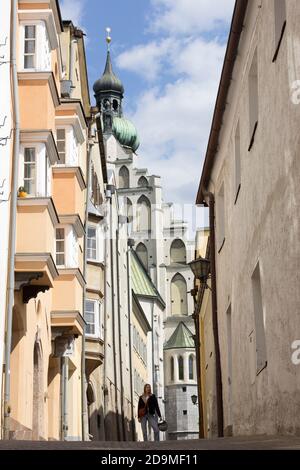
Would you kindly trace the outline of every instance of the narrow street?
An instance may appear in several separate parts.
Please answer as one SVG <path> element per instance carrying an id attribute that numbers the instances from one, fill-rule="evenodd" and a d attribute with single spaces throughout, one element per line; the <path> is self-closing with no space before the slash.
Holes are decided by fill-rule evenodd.
<path id="1" fill-rule="evenodd" d="M 249 436 L 243 437 L 194 440 L 170 441 L 163 441 L 158 443 L 152 442 L 106 442 L 92 441 L 88 442 L 46 441 L 19 441 L 15 440 L 5 441 L 0 441 L 0 450 L 85 450 L 89 450 L 140 451 L 177 451 L 200 450 L 300 450 L 300 436 Z"/>

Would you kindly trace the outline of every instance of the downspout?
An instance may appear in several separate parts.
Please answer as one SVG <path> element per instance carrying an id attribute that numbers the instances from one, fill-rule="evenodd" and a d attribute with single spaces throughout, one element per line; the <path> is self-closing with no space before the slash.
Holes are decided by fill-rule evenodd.
<path id="1" fill-rule="evenodd" d="M 104 351 L 104 355 L 102 373 L 103 395 L 103 417 L 104 425 L 103 423 L 104 437 L 105 442 L 107 437 L 106 432 L 106 423 L 107 403 L 108 391 L 106 383 L 107 367 L 107 358 L 106 354 L 108 349 L 107 336 L 107 301 L 108 297 L 107 278 L 107 232 L 108 228 L 107 219 L 107 209 L 106 207 L 105 220 L 106 220 L 105 225 L 104 250 L 105 255 L 104 278 L 104 328 L 103 333 Z"/>
<path id="2" fill-rule="evenodd" d="M 14 275 L 14 271 L 16 244 L 16 227 L 17 205 L 18 174 L 19 162 L 20 132 L 19 100 L 18 91 L 18 83 L 16 57 L 17 45 L 17 16 L 18 0 L 12 0 L 11 5 L 11 49 L 10 53 L 11 71 L 13 90 L 13 110 L 14 134 L 12 172 L 11 207 L 10 208 L 10 228 L 8 266 L 7 295 L 6 326 L 5 357 L 4 392 L 4 439 L 9 439 L 10 425 L 10 368 L 10 360 L 12 337 L 12 324 L 14 300 L 14 290 L 15 284 Z"/>
<path id="3" fill-rule="evenodd" d="M 88 440 L 88 429 L 87 422 L 88 418 L 87 407 L 87 400 L 86 391 L 87 385 L 85 365 L 85 346 L 86 336 L 85 325 L 83 329 L 82 340 L 82 345 L 81 368 L 81 395 L 82 417 L 82 440 L 84 441 Z M 90 194 L 90 169 L 91 151 L 92 145 L 88 140 L 87 157 L 87 173 L 86 204 L 85 210 L 84 233 L 84 242 L 83 265 L 83 276 L 86 281 L 87 265 L 87 242 L 88 220 L 88 206 Z M 86 282 L 83 289 L 83 306 L 82 304 L 83 318 L 85 315 L 86 289 Z"/>
<path id="4" fill-rule="evenodd" d="M 132 295 L 130 277 L 131 270 L 130 255 L 131 247 L 134 243 L 134 239 L 128 239 L 127 260 L 127 282 L 128 304 L 128 316 L 129 350 L 129 358 L 130 380 L 130 392 L 131 404 L 132 434 L 132 440 L 135 441 L 136 437 L 135 425 L 134 410 L 134 394 L 133 390 L 132 357 L 132 345 L 131 322 L 132 300 Z"/>
<path id="5" fill-rule="evenodd" d="M 200 439 L 204 438 L 204 430 L 203 407 L 202 387 L 201 366 L 201 353 L 200 348 L 201 344 L 200 337 L 200 310 L 199 306 L 201 306 L 205 290 L 205 286 L 202 282 L 200 288 L 197 298 L 197 300 L 195 303 L 195 309 L 193 314 L 195 326 L 195 339 L 196 355 L 197 375 L 198 379 L 197 383 L 198 393 L 198 402 L 199 424 L 199 437 Z M 196 297 L 193 298 L 196 300 Z"/>
<path id="6" fill-rule="evenodd" d="M 122 431 L 122 435 L 123 433 L 122 440 L 125 441 L 126 439 L 125 423 L 124 408 L 124 396 L 123 377 L 123 373 L 122 346 L 121 322 L 120 301 L 121 301 L 120 292 L 120 283 L 119 260 L 119 228 L 117 228 L 116 233 L 116 255 L 117 261 L 116 265 L 117 271 L 117 288 L 118 310 L 118 314 L 119 346 L 119 355 L 120 377 L 120 381 L 121 403 L 121 409 Z"/>
<path id="7" fill-rule="evenodd" d="M 112 204 L 112 195 L 115 191 L 115 187 L 113 187 L 113 191 L 110 190 L 112 185 L 107 185 L 107 189 L 111 191 L 110 199 L 110 254 L 111 260 L 110 258 L 111 268 L 111 290 L 112 312 L 112 316 L 113 338 L 113 362 L 114 366 L 115 398 L 116 428 L 117 426 L 117 440 L 120 441 L 120 433 L 118 403 L 117 376 L 117 371 L 116 348 L 116 339 L 115 316 L 115 305 L 114 294 L 115 290 L 114 275 L 114 268 L 113 245 L 113 227 Z"/>
<path id="8" fill-rule="evenodd" d="M 154 344 L 154 301 L 152 304 L 151 320 L 152 336 L 152 376 L 153 388 L 153 392 L 156 396 L 157 395 L 156 378 L 155 363 Z"/>
<path id="9" fill-rule="evenodd" d="M 210 243 L 210 262 L 211 278 L 212 300 L 212 313 L 213 333 L 215 350 L 216 364 L 216 389 L 217 411 L 217 415 L 218 437 L 224 437 L 223 407 L 222 380 L 220 350 L 218 327 L 217 291 L 216 276 L 215 251 L 215 229 L 214 225 L 215 221 L 215 199 L 213 193 L 209 192 L 204 192 L 204 197 L 209 198 L 209 213 Z"/>
<path id="10" fill-rule="evenodd" d="M 61 378 L 62 376 L 61 385 L 61 437 L 63 441 L 67 440 L 68 432 L 68 395 L 67 390 L 68 386 L 69 364 L 69 358 L 64 356 L 61 359 Z"/>

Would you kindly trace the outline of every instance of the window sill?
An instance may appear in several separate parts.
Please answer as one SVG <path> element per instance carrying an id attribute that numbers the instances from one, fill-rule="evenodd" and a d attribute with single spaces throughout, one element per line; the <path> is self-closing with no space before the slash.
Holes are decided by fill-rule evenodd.
<path id="1" fill-rule="evenodd" d="M 280 48 L 284 34 L 286 27 L 286 20 L 283 24 L 280 37 L 278 43 L 273 57 L 272 62 L 273 64 L 276 61 Z"/>
<path id="2" fill-rule="evenodd" d="M 221 242 L 220 246 L 218 250 L 218 252 L 219 254 L 222 250 L 225 243 L 225 238 L 224 236 L 222 243 Z"/>
<path id="3" fill-rule="evenodd" d="M 258 124 L 258 121 L 256 121 L 256 124 L 255 122 L 254 127 L 250 141 L 249 148 L 248 146 L 248 151 L 249 153 L 253 145 L 255 138 L 255 136 Z"/>
<path id="4" fill-rule="evenodd" d="M 95 266 L 104 268 L 104 266 L 103 262 L 97 261 L 98 260 L 87 259 L 87 263 L 91 265 L 94 265 Z"/>
<path id="5" fill-rule="evenodd" d="M 239 184 L 237 189 L 235 198 L 234 202 L 234 206 L 237 202 L 238 198 L 240 192 L 241 184 Z"/>

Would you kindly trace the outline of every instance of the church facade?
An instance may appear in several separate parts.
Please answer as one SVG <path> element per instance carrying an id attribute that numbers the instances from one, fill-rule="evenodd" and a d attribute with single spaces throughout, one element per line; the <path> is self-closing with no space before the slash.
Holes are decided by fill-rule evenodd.
<path id="1" fill-rule="evenodd" d="M 172 203 L 164 203 L 161 178 L 148 172 L 147 168 L 139 168 L 137 163 L 139 140 L 135 126 L 123 116 L 122 102 L 124 91 L 123 85 L 113 71 L 109 49 L 103 76 L 94 83 L 95 98 L 102 117 L 108 171 L 112 173 L 115 182 L 119 208 L 127 221 L 127 229 L 122 236 L 131 240 L 135 253 L 164 303 L 164 308 L 152 302 L 150 316 L 151 340 L 148 344 L 148 355 L 151 359 L 148 363 L 148 380 L 151 384 L 156 395 L 162 412 L 169 424 L 167 439 L 184 439 L 198 437 L 198 408 L 192 404 L 191 396 L 197 393 L 196 362 L 193 336 L 195 331 L 192 316 L 194 308 L 192 296 L 188 294 L 193 287 L 194 278 L 188 264 L 194 257 L 194 243 L 188 240 L 188 228 L 185 222 L 175 218 Z M 185 334 L 181 341 L 177 341 L 175 349 L 171 350 L 169 340 L 173 335 L 181 337 L 182 328 Z M 143 393 L 142 385 L 138 391 L 134 386 L 136 396 Z"/>

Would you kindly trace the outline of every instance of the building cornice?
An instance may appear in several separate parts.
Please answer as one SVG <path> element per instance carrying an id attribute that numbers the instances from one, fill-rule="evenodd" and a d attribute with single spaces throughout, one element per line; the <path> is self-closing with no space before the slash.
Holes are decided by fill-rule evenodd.
<path id="1" fill-rule="evenodd" d="M 79 238 L 83 237 L 84 233 L 85 233 L 84 226 L 81 219 L 79 214 L 60 214 L 59 217 L 60 224 L 68 224 L 72 225 L 77 236 Z"/>
<path id="2" fill-rule="evenodd" d="M 57 49 L 59 45 L 57 26 L 54 15 L 52 9 L 18 9 L 18 13 L 19 21 L 45 21 L 49 38 L 50 46 L 52 50 Z M 21 1 L 19 0 L 19 4 L 26 3 Z M 32 1 L 29 2 L 32 3 Z"/>
<path id="3" fill-rule="evenodd" d="M 50 162 L 52 165 L 59 162 L 59 156 L 54 138 L 53 134 L 51 130 L 21 130 L 21 143 L 45 143 L 47 152 L 47 156 L 49 157 Z"/>
<path id="4" fill-rule="evenodd" d="M 86 184 L 81 168 L 76 166 L 77 167 L 65 166 L 55 166 L 57 167 L 53 167 L 53 173 L 70 173 L 75 174 L 76 177 L 78 181 L 79 185 L 81 189 L 82 190 L 86 189 Z"/>
<path id="5" fill-rule="evenodd" d="M 47 207 L 52 223 L 54 227 L 59 224 L 59 218 L 53 201 L 51 197 L 27 197 L 23 198 L 18 198 L 17 203 L 18 206 L 42 206 Z"/>
<path id="6" fill-rule="evenodd" d="M 60 104 L 60 100 L 56 84 L 54 77 L 53 72 L 46 72 L 32 71 L 28 72 L 22 71 L 23 72 L 18 72 L 18 80 L 20 81 L 31 80 L 43 80 L 48 82 L 49 87 L 54 105 L 56 109 Z"/>
<path id="7" fill-rule="evenodd" d="M 58 271 L 59 275 L 70 275 L 75 276 L 82 288 L 84 288 L 86 284 L 86 282 L 80 269 L 78 268 L 59 268 Z"/>

